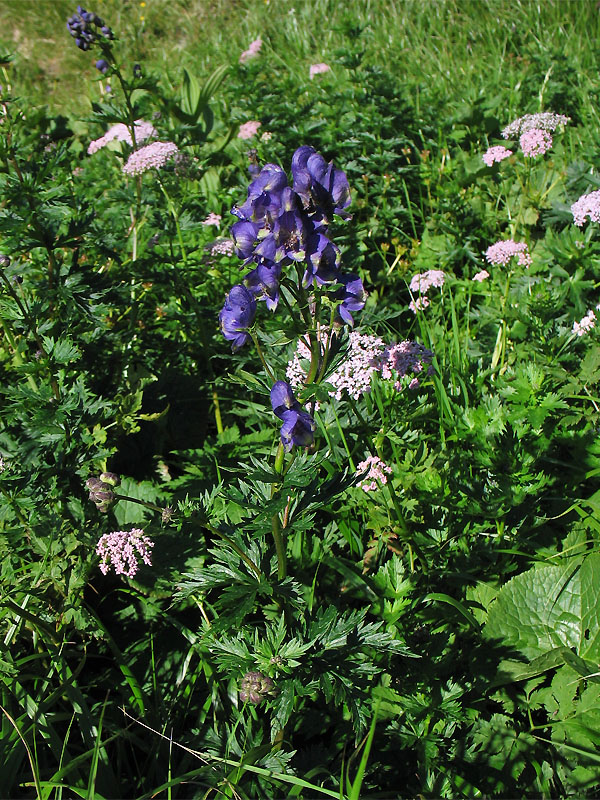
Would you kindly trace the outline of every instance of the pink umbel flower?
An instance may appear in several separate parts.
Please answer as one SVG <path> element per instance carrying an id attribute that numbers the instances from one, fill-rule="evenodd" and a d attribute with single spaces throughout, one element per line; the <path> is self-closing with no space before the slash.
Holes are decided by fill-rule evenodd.
<path id="1" fill-rule="evenodd" d="M 367 473 L 358 485 L 363 491 L 368 492 L 377 490 L 380 486 L 387 484 L 387 475 L 392 473 L 391 467 L 383 462 L 378 456 L 371 456 L 357 465 L 357 474 Z"/>
<path id="2" fill-rule="evenodd" d="M 415 300 L 411 300 L 408 307 L 416 315 L 418 311 L 422 311 L 430 305 L 430 300 L 425 294 Z"/>
<path id="3" fill-rule="evenodd" d="M 411 378 L 409 385 L 409 389 L 415 389 L 419 386 L 418 375 L 424 373 L 428 376 L 435 372 L 432 364 L 433 352 L 417 342 L 406 340 L 397 344 L 386 347 L 379 360 L 379 369 L 384 380 L 395 380 L 394 387 L 399 392 L 407 382 L 402 380 L 407 377 Z"/>
<path id="4" fill-rule="evenodd" d="M 527 157 L 536 157 L 545 154 L 552 146 L 552 136 L 546 131 L 542 129 L 531 129 L 521 134 L 519 141 L 522 152 Z"/>
<path id="5" fill-rule="evenodd" d="M 553 132 L 557 127 L 568 124 L 571 120 L 569 117 L 551 112 L 541 112 L 543 113 L 530 114 L 522 116 L 515 120 L 505 127 L 502 133 L 503 138 L 507 139 L 514 138 L 529 131 L 536 130 L 541 130 L 549 132 Z"/>
<path id="6" fill-rule="evenodd" d="M 385 349 L 385 342 L 375 335 L 363 334 L 358 331 L 354 330 L 349 333 L 349 347 L 346 360 L 326 379 L 334 388 L 329 395 L 339 401 L 345 392 L 356 401 L 370 391 L 372 374 L 379 370 L 379 360 Z M 288 364 L 286 375 L 291 386 L 296 389 L 302 386 L 306 378 L 306 371 L 301 362 L 310 361 L 311 355 L 309 345 L 304 339 L 300 339 L 297 345 L 296 352 Z M 322 330 L 319 336 L 320 342 L 325 343 L 328 336 L 328 330 Z"/>
<path id="7" fill-rule="evenodd" d="M 428 270 L 428 271 L 414 275 L 411 280 L 409 288 L 413 292 L 418 292 L 421 294 L 426 294 L 431 287 L 440 288 L 442 287 L 445 281 L 445 273 L 440 270 Z"/>
<path id="8" fill-rule="evenodd" d="M 214 242 L 210 247 L 210 255 L 217 255 L 232 256 L 235 251 L 235 245 L 232 239 L 223 238 Z"/>
<path id="9" fill-rule="evenodd" d="M 518 256 L 518 264 L 522 266 L 529 267 L 532 262 L 532 258 L 529 253 L 527 244 L 523 242 L 516 242 L 512 240 L 504 240 L 496 243 L 488 248 L 485 254 L 486 260 L 491 264 L 501 265 L 506 266 L 514 256 Z"/>
<path id="10" fill-rule="evenodd" d="M 331 67 L 325 63 L 318 63 L 310 66 L 309 73 L 309 77 L 312 81 L 315 75 L 326 73 L 331 71 Z"/>
<path id="11" fill-rule="evenodd" d="M 590 332 L 595 326 L 596 320 L 597 318 L 594 310 L 589 310 L 585 316 L 578 322 L 573 323 L 572 331 L 576 336 L 581 337 Z M 600 310 L 600 302 L 595 308 L 596 311 Z"/>
<path id="12" fill-rule="evenodd" d="M 128 175 L 133 176 L 141 174 L 151 169 L 158 169 L 162 167 L 179 152 L 177 145 L 171 142 L 154 142 L 132 152 L 123 168 L 123 172 Z"/>
<path id="13" fill-rule="evenodd" d="M 257 121 L 249 121 L 240 125 L 238 134 L 238 138 L 246 140 L 252 138 L 257 134 L 258 130 L 261 126 L 261 122 Z"/>
<path id="14" fill-rule="evenodd" d="M 112 565 L 116 574 L 133 578 L 139 568 L 139 559 L 151 567 L 151 551 L 154 545 L 151 539 L 145 535 L 142 529 L 134 528 L 130 531 L 116 531 L 105 534 L 100 538 L 95 551 L 101 557 L 100 568 L 101 572 L 106 575 Z"/>
<path id="15" fill-rule="evenodd" d="M 573 215 L 575 225 L 582 227 L 588 217 L 590 221 L 596 222 L 600 222 L 600 190 L 581 196 L 576 202 L 571 205 L 571 211 Z"/>
<path id="16" fill-rule="evenodd" d="M 207 226 L 214 226 L 219 227 L 222 219 L 221 215 L 217 214 L 211 211 L 206 218 L 202 223 L 202 225 Z"/>
<path id="17" fill-rule="evenodd" d="M 130 131 L 128 127 L 122 123 L 117 123 L 110 128 L 103 136 L 89 144 L 87 152 L 91 155 L 104 147 L 111 141 L 120 141 L 132 145 L 132 139 Z M 135 121 L 134 127 L 136 142 L 139 143 L 158 134 L 151 123 L 140 119 Z"/>
<path id="18" fill-rule="evenodd" d="M 500 145 L 489 147 L 487 151 L 483 154 L 482 159 L 487 166 L 491 167 L 494 163 L 498 163 L 512 155 L 514 152 Z"/>
<path id="19" fill-rule="evenodd" d="M 472 281 L 481 282 L 482 282 L 488 278 L 489 278 L 489 272 L 486 270 L 482 270 L 479 272 L 474 276 L 473 275 Z"/>
<path id="20" fill-rule="evenodd" d="M 256 40 L 252 41 L 247 50 L 241 53 L 239 59 L 239 63 L 245 63 L 249 60 L 256 56 L 259 52 L 262 46 L 262 38 L 257 38 Z"/>

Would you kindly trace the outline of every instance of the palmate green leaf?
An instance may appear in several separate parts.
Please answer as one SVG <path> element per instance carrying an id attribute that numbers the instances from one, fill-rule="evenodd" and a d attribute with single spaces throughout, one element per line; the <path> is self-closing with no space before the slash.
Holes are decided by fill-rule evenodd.
<path id="1" fill-rule="evenodd" d="M 552 566 L 532 569 L 510 580 L 499 593 L 497 601 L 492 605 L 484 631 L 487 636 L 501 640 L 517 649 L 530 660 L 561 646 L 573 649 L 578 656 L 596 663 L 600 662 L 600 608 L 597 601 L 600 591 L 600 554 L 593 553 L 587 556 L 582 562 L 572 561 L 564 566 Z"/>

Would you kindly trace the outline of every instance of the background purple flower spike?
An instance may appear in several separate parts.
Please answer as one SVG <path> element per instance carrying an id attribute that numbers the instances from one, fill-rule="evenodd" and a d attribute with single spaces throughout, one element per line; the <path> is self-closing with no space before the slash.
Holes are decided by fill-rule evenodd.
<path id="1" fill-rule="evenodd" d="M 234 285 L 228 294 L 224 305 L 219 315 L 219 320 L 222 332 L 226 339 L 232 342 L 232 351 L 235 352 L 249 340 L 248 328 L 253 324 L 256 312 L 256 301 L 248 289 L 242 285 Z"/>

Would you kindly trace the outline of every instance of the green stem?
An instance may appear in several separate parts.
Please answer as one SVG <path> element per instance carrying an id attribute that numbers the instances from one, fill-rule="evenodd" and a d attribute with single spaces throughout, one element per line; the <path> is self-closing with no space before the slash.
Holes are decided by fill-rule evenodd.
<path id="1" fill-rule="evenodd" d="M 254 331 L 249 331 L 250 335 L 257 350 L 258 355 L 265 370 L 267 374 L 271 381 L 275 382 L 275 376 L 274 374 L 268 365 L 264 356 L 258 340 L 258 337 Z"/>
<path id="2" fill-rule="evenodd" d="M 271 524 L 273 537 L 276 550 L 278 565 L 278 580 L 282 581 L 287 574 L 286 548 L 280 525 L 279 514 L 275 513 L 272 517 Z M 280 441 L 275 459 L 274 468 L 275 472 L 279 475 L 284 475 L 284 465 L 285 451 L 283 443 Z M 273 497 L 278 487 L 273 483 L 271 491 L 271 497 Z"/>

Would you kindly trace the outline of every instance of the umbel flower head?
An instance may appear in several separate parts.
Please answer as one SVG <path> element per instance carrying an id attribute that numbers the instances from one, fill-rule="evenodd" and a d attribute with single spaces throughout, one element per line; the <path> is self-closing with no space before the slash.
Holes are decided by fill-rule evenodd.
<path id="1" fill-rule="evenodd" d="M 133 176 L 141 174 L 152 169 L 159 169 L 162 167 L 179 152 L 177 145 L 171 142 L 154 142 L 132 152 L 123 168 L 123 173 Z"/>
<path id="2" fill-rule="evenodd" d="M 100 138 L 90 142 L 87 152 L 91 155 L 104 147 L 112 141 L 126 142 L 129 146 L 133 144 L 130 130 L 124 123 L 116 123 Z M 139 143 L 158 134 L 151 123 L 138 118 L 134 124 L 134 130 L 136 143 Z"/>
<path id="3" fill-rule="evenodd" d="M 532 258 L 529 252 L 527 244 L 523 242 L 516 242 L 513 240 L 501 240 L 490 246 L 486 251 L 485 256 L 488 263 L 498 265 L 506 266 L 515 255 L 520 266 L 529 267 L 532 262 Z"/>
<path id="4" fill-rule="evenodd" d="M 574 219 L 574 224 L 580 227 L 584 225 L 586 218 L 594 222 L 600 222 L 600 190 L 598 190 L 581 196 L 576 202 L 571 205 L 571 209 Z"/>
<path id="5" fill-rule="evenodd" d="M 116 531 L 102 535 L 95 550 L 101 559 L 100 566 L 101 572 L 106 575 L 112 565 L 116 574 L 132 578 L 138 571 L 140 558 L 146 565 L 151 566 L 151 552 L 154 544 L 150 538 L 144 534 L 142 529 L 134 528 L 130 531 Z"/>
<path id="6" fill-rule="evenodd" d="M 79 4 L 75 13 L 67 20 L 67 28 L 69 32 L 75 39 L 76 46 L 86 52 L 97 41 L 99 36 L 109 39 L 114 39 L 113 32 L 95 13 L 87 11 Z"/>

